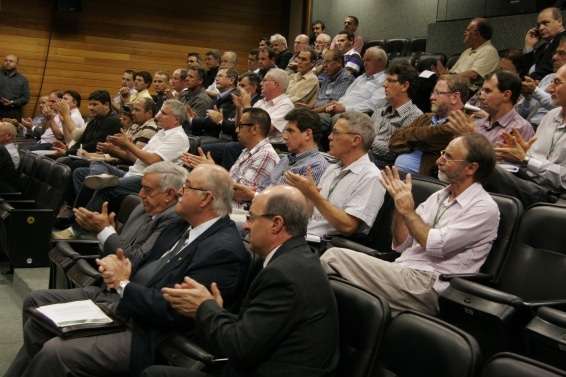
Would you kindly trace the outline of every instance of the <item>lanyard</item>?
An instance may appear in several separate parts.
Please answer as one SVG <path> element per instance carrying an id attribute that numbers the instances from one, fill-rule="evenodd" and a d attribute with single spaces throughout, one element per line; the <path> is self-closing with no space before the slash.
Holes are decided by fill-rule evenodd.
<path id="1" fill-rule="evenodd" d="M 328 195 L 328 199 L 330 199 L 331 196 L 337 186 L 341 180 L 347 176 L 351 171 L 349 169 L 345 171 L 341 171 L 333 181 L 330 186 Z"/>
<path id="2" fill-rule="evenodd" d="M 448 203 L 446 203 L 449 197 L 449 194 L 443 198 L 441 202 L 437 203 L 440 205 L 438 207 L 433 221 L 432 228 L 436 228 L 442 217 L 455 201 L 455 200 Z M 440 198 L 439 196 L 439 200 L 440 202 Z"/>

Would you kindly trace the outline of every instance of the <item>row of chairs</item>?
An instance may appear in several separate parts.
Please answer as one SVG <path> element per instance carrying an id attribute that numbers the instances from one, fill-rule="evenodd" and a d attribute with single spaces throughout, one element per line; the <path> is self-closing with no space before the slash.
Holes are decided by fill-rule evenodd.
<path id="1" fill-rule="evenodd" d="M 63 203 L 65 190 L 71 177 L 71 171 L 69 167 L 46 157 L 42 157 L 30 152 L 22 152 L 19 171 L 22 190 L 20 192 L 0 193 L 0 197 L 10 206 L 5 218 L 1 220 L 0 226 L 6 234 L 6 239 L 2 250 L 7 256 L 12 267 L 42 267 L 48 265 L 47 253 L 49 249 L 52 229 L 58 212 Z"/>
<path id="2" fill-rule="evenodd" d="M 411 39 L 403 38 L 397 38 L 395 39 L 387 39 L 373 40 L 369 41 L 364 44 L 364 51 L 370 47 L 380 47 L 387 53 L 390 59 L 403 56 L 410 56 L 417 53 L 422 53 L 426 51 L 427 38 L 415 38 Z"/>
<path id="3" fill-rule="evenodd" d="M 414 377 L 419 376 L 452 377 L 472 377 L 476 376 L 491 377 L 539 377 L 566 376 L 565 372 L 540 362 L 513 353 L 503 353 L 496 355 L 484 366 L 479 345 L 474 337 L 462 330 L 437 318 L 412 311 L 404 311 L 393 317 L 386 301 L 342 279 L 331 276 L 330 281 L 337 302 L 339 322 L 340 356 L 336 375 L 353 377 L 382 376 Z M 160 353 L 169 364 L 194 369 L 217 369 L 221 359 L 189 340 L 179 335 L 161 346 Z"/>
<path id="4" fill-rule="evenodd" d="M 566 207 L 549 204 L 538 204 L 524 211 L 519 201 L 515 198 L 503 195 L 491 194 L 499 207 L 501 215 L 497 238 L 485 263 L 479 273 L 462 275 L 441 275 L 441 279 L 450 281 L 450 287 L 440 296 L 440 317 L 466 330 L 479 340 L 484 354 L 489 355 L 504 351 L 523 353 L 566 370 L 566 314 L 551 307 L 559 306 L 566 307 L 566 287 L 560 283 L 566 272 L 566 255 L 563 246 L 566 242 L 566 238 L 563 231 L 566 227 Z M 350 239 L 339 237 L 331 237 L 326 240 L 326 247 L 336 246 L 349 248 L 386 260 L 393 260 L 400 255 L 390 250 L 391 240 L 391 224 L 394 206 L 391 197 L 387 197 L 367 238 L 354 237 Z M 434 180 L 414 177 L 413 182 L 413 193 L 417 205 L 444 185 Z"/>

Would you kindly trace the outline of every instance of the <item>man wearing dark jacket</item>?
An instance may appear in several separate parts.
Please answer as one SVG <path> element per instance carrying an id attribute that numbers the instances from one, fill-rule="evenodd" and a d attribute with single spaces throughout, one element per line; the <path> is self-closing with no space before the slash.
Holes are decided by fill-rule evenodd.
<path id="1" fill-rule="evenodd" d="M 22 114 L 22 108 L 29 100 L 30 95 L 29 90 L 28 79 L 17 71 L 17 65 L 19 60 L 17 56 L 10 54 L 5 57 L 0 74 L 0 118 L 14 118 L 20 121 Z"/>
<path id="2" fill-rule="evenodd" d="M 165 299 L 180 313 L 195 319 L 195 327 L 204 339 L 210 351 L 219 356 L 229 358 L 224 371 L 224 376 L 261 376 L 280 377 L 299 376 L 303 377 L 332 375 L 338 363 L 338 328 L 336 303 L 327 279 L 316 256 L 311 252 L 304 239 L 311 210 L 304 196 L 296 189 L 286 186 L 275 186 L 257 195 L 252 204 L 245 228 L 250 232 L 250 244 L 255 253 L 264 258 L 263 268 L 252 282 L 238 315 L 224 310 L 221 291 L 216 284 L 210 285 L 211 293 L 206 289 L 207 283 L 188 279 L 174 288 L 163 289 Z M 191 377 L 191 372 L 180 368 L 156 366 L 144 372 L 143 377 Z"/>
<path id="3" fill-rule="evenodd" d="M 210 285 L 214 280 L 225 293 L 227 305 L 232 305 L 239 297 L 249 264 L 249 255 L 245 249 L 236 226 L 228 217 L 231 210 L 232 194 L 231 180 L 227 172 L 220 167 L 209 166 L 194 169 L 188 177 L 183 188 L 183 195 L 176 207 L 176 212 L 189 223 L 180 222 L 166 229 L 155 243 L 154 247 L 139 261 L 130 261 L 120 249 L 114 254 L 96 261 L 107 288 L 115 289 L 117 293 L 111 293 L 98 287 L 90 287 L 68 290 L 53 290 L 35 291 L 26 298 L 23 306 L 24 344 L 5 376 L 34 376 L 51 377 L 75 375 L 79 376 L 138 375 L 144 368 L 153 363 L 157 346 L 168 334 L 190 329 L 194 324 L 172 309 L 161 293 L 162 287 L 171 287 L 180 282 L 187 276 Z M 116 316 L 127 322 L 127 327 L 121 331 L 95 336 L 63 339 L 42 327 L 39 321 L 29 316 L 28 308 L 85 299 L 90 299 L 96 302 L 109 304 Z"/>

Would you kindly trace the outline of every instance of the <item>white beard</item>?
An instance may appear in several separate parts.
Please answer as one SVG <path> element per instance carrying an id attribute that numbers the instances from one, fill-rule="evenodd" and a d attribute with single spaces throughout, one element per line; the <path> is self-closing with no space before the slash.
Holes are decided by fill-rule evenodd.
<path id="1" fill-rule="evenodd" d="M 449 180 L 448 176 L 443 172 L 442 173 L 439 169 L 437 176 L 439 180 L 446 183 L 450 183 Z"/>

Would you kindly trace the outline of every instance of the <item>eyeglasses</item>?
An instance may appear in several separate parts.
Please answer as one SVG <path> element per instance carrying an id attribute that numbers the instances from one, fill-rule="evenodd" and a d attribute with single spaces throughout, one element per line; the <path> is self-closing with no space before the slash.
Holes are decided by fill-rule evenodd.
<path id="1" fill-rule="evenodd" d="M 446 150 L 441 150 L 440 153 L 440 158 L 441 158 L 448 162 L 468 162 L 467 160 L 463 159 L 454 159 L 446 154 Z"/>
<path id="2" fill-rule="evenodd" d="M 432 95 L 437 96 L 442 95 L 446 95 L 454 93 L 453 91 L 438 91 L 434 90 L 433 92 L 432 90 Z"/>
<path id="3" fill-rule="evenodd" d="M 356 132 L 342 131 L 338 130 L 334 127 L 333 126 L 330 133 L 334 135 L 347 134 L 356 135 L 360 135 L 360 134 Z"/>
<path id="4" fill-rule="evenodd" d="M 186 183 L 184 183 L 181 189 L 183 193 L 187 190 L 191 190 L 205 192 L 210 192 L 210 190 L 201 188 L 198 188 L 190 186 L 190 184 Z"/>
<path id="5" fill-rule="evenodd" d="M 265 217 L 268 218 L 272 218 L 279 215 L 275 214 L 268 213 L 264 214 L 254 214 L 250 212 L 246 216 L 246 221 L 251 223 L 252 222 L 253 222 L 259 218 Z"/>
<path id="6" fill-rule="evenodd" d="M 146 186 L 142 185 L 140 189 L 140 193 L 142 191 L 144 192 L 146 196 L 150 197 L 159 192 L 160 192 L 157 188 L 153 188 Z"/>

